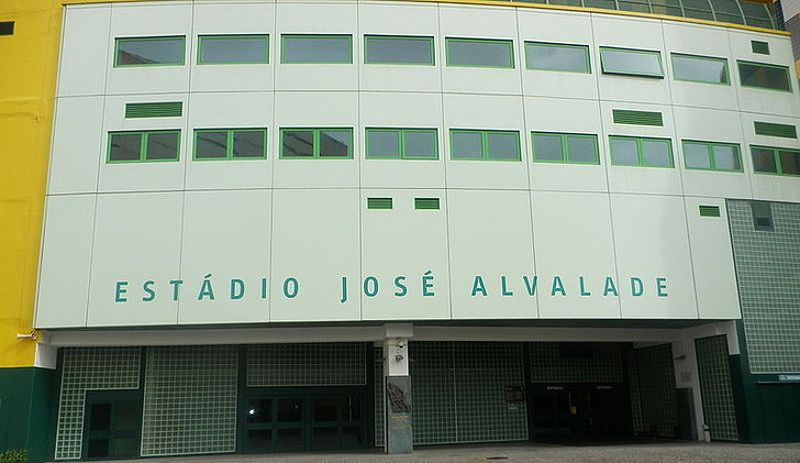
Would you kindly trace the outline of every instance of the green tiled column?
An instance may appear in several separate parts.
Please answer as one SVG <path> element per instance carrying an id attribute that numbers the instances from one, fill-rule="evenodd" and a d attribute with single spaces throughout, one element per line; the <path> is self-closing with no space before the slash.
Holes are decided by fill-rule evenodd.
<path id="1" fill-rule="evenodd" d="M 706 423 L 710 428 L 711 439 L 737 441 L 738 437 L 736 414 L 734 403 L 726 337 L 723 335 L 697 339 L 695 342 L 704 417 Z"/>

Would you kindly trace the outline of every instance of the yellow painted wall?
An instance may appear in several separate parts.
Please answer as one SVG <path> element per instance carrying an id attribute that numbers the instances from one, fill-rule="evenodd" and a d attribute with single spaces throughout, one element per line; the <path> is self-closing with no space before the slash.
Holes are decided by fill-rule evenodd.
<path id="1" fill-rule="evenodd" d="M 53 0 L 0 0 L 0 21 L 15 20 L 15 28 L 13 36 L 0 36 L 0 152 L 1 165 L 0 172 L 0 367 L 32 366 L 34 362 L 34 341 L 16 339 L 16 333 L 31 333 L 34 304 L 47 166 L 53 109 L 58 46 L 60 36 L 61 4 Z"/>

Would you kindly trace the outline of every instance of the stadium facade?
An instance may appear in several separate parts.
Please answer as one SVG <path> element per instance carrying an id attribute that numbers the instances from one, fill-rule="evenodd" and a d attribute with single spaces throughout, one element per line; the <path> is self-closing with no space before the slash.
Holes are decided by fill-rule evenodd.
<path id="1" fill-rule="evenodd" d="M 368 449 L 404 454 L 421 445 L 511 441 L 590 442 L 657 438 L 754 442 L 800 442 L 800 97 L 790 37 L 775 5 L 734 0 L 577 0 L 537 3 L 466 0 L 416 1 L 282 0 L 132 1 L 37 0 L 0 2 L 0 55 L 8 60 L 0 87 L 0 133 L 6 165 L 0 174 L 2 337 L 0 347 L 0 448 L 27 449 L 31 461 L 112 459 L 178 455 Z"/>

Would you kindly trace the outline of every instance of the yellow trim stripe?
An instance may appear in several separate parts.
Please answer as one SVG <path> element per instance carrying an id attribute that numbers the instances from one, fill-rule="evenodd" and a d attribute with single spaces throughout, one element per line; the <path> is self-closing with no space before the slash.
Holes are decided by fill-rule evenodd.
<path id="1" fill-rule="evenodd" d="M 789 32 L 731 23 L 659 14 L 627 11 L 601 9 L 597 8 L 541 4 L 491 0 L 392 0 L 397 1 L 424 3 L 458 4 L 526 8 L 531 9 L 584 12 L 591 13 L 663 20 L 686 23 L 720 27 L 783 36 L 790 36 Z M 150 1 L 164 1 L 162 0 L 62 0 L 64 5 L 102 3 L 106 3 L 110 1 L 116 3 Z"/>

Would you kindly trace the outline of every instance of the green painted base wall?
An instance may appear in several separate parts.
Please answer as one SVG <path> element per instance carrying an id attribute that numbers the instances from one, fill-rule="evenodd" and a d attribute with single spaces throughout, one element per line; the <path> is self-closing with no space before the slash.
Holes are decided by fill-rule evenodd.
<path id="1" fill-rule="evenodd" d="M 54 399 L 56 380 L 55 370 L 30 367 L 0 369 L 0 450 L 13 449 L 26 449 L 31 463 L 45 462 L 51 459 L 52 420 L 55 403 Z"/>

